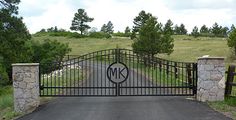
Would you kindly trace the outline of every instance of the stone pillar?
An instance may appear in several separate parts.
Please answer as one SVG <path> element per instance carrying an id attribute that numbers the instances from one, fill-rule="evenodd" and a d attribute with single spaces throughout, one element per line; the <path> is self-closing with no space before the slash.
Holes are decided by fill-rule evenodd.
<path id="1" fill-rule="evenodd" d="M 224 100 L 225 82 L 225 69 L 224 58 L 223 58 L 204 57 L 198 59 L 198 74 L 197 93 L 197 100 L 204 102 L 207 101 L 220 101 Z"/>
<path id="2" fill-rule="evenodd" d="M 37 63 L 18 63 L 16 64 L 12 64 L 13 68 L 12 70 L 13 70 L 12 74 L 14 93 L 14 108 L 15 112 L 27 113 L 32 111 L 35 110 L 36 106 L 37 108 L 40 102 L 39 99 L 39 64 Z"/>

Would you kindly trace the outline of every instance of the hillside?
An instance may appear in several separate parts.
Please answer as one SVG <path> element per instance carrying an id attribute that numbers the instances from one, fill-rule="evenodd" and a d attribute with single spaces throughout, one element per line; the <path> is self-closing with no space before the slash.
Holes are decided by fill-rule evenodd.
<path id="1" fill-rule="evenodd" d="M 160 57 L 171 60 L 178 61 L 196 61 L 198 57 L 200 57 L 204 55 L 208 55 L 216 57 L 223 57 L 227 58 L 227 62 L 231 62 L 229 58 L 230 58 L 230 50 L 227 44 L 226 38 L 206 37 L 200 37 L 196 38 L 189 36 L 183 35 L 179 35 L 177 36 L 173 36 L 174 40 L 175 40 L 174 45 L 174 52 L 170 55 L 157 55 Z M 116 38 L 106 39 L 84 38 L 80 38 L 78 39 L 74 38 L 60 37 L 42 36 L 38 37 L 34 36 L 32 40 L 37 40 L 41 41 L 45 39 L 48 39 L 57 40 L 63 43 L 69 43 L 69 46 L 72 48 L 71 55 L 80 55 L 91 52 L 104 49 L 114 48 L 118 45 L 119 48 L 124 48 L 131 49 L 131 45 L 133 41 L 128 38 Z"/>

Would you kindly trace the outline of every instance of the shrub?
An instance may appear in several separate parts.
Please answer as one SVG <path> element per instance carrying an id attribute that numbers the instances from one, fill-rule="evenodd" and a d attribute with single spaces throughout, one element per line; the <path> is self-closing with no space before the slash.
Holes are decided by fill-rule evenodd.
<path id="1" fill-rule="evenodd" d="M 89 37 L 94 38 L 111 38 L 111 35 L 103 32 L 93 32 L 91 33 L 90 33 Z"/>
<path id="2" fill-rule="evenodd" d="M 228 46 L 233 49 L 235 57 L 236 55 L 236 29 L 232 31 L 229 36 L 228 41 Z"/>
<path id="3" fill-rule="evenodd" d="M 71 33 L 71 31 L 68 37 L 75 38 L 82 38 L 87 36 L 83 35 L 82 35 L 76 32 Z"/>
<path id="4" fill-rule="evenodd" d="M 56 69 L 57 69 L 56 64 L 61 63 L 65 55 L 69 53 L 71 50 L 68 45 L 69 44 L 64 44 L 59 42 L 55 40 L 54 41 L 47 39 L 42 43 L 32 41 L 31 43 L 32 57 L 32 62 L 40 63 L 41 64 L 41 68 L 44 73 L 48 73 Z M 55 67 L 52 67 L 53 66 Z"/>
<path id="5" fill-rule="evenodd" d="M 55 31 L 57 32 L 52 31 L 50 32 L 38 32 L 35 34 L 33 35 L 36 36 L 45 36 L 46 35 L 59 37 L 63 37 L 78 38 L 82 38 L 87 36 L 83 35 L 82 35 L 76 32 L 64 31 Z"/>
<path id="6" fill-rule="evenodd" d="M 116 32 L 118 33 L 113 33 L 113 36 L 122 37 L 130 37 L 130 35 L 132 34 L 128 33 Z"/>
<path id="7" fill-rule="evenodd" d="M 1 64 L 0 65 L 0 86 L 5 86 L 9 84 L 10 83 L 9 79 L 8 74 L 5 67 Z"/>

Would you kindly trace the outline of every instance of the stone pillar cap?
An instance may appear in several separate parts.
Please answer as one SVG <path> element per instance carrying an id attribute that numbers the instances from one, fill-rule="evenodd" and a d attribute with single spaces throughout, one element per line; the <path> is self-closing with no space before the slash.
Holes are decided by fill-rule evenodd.
<path id="1" fill-rule="evenodd" d="M 15 63 L 13 64 L 11 65 L 13 66 L 39 66 L 39 63 Z"/>
<path id="2" fill-rule="evenodd" d="M 224 57 L 199 57 L 198 60 L 209 60 L 207 59 L 214 60 L 224 60 L 226 58 Z"/>

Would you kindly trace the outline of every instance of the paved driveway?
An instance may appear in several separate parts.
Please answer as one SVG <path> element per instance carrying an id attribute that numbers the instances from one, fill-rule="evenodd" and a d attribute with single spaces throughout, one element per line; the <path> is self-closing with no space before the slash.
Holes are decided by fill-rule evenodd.
<path id="1" fill-rule="evenodd" d="M 205 104 L 199 102 L 186 99 L 182 97 L 83 97 L 81 98 L 75 97 L 73 98 L 59 98 L 54 100 L 47 104 L 41 106 L 34 112 L 19 119 L 20 120 L 228 120 L 230 119 L 221 114 L 215 111 L 210 108 Z"/>

